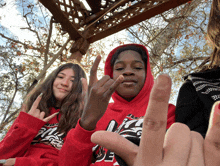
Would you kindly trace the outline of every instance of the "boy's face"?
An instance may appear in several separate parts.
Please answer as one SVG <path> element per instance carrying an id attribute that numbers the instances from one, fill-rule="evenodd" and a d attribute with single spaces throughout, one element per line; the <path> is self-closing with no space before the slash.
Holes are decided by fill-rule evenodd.
<path id="1" fill-rule="evenodd" d="M 127 100 L 127 101 L 131 101 L 135 96 L 137 96 L 140 91 L 144 85 L 145 81 L 146 73 L 145 69 L 145 65 L 142 59 L 140 54 L 138 52 L 131 50 L 128 50 L 121 52 L 115 62 L 113 68 L 113 79 L 115 80 L 121 75 L 125 76 L 124 77 L 124 81 L 118 86 L 116 90 L 120 96 Z"/>

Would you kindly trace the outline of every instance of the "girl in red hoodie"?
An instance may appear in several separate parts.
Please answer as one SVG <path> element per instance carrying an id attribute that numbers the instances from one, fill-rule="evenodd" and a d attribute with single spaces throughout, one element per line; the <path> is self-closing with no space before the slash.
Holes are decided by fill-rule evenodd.
<path id="1" fill-rule="evenodd" d="M 78 122 L 75 129 L 71 129 L 67 136 L 66 140 L 60 152 L 59 164 L 65 166 L 78 166 L 101 165 L 110 166 L 124 164 L 114 153 L 107 149 L 97 146 L 91 142 L 91 135 L 98 130 L 105 130 L 115 132 L 121 135 L 134 143 L 139 144 L 142 132 L 143 117 L 145 114 L 148 104 L 150 94 L 154 81 L 151 71 L 150 66 L 148 51 L 143 45 L 133 44 L 120 46 L 111 51 L 106 60 L 105 67 L 105 76 L 101 79 L 97 81 L 96 73 L 101 56 L 98 56 L 91 70 L 87 96 L 85 97 L 87 98 L 81 119 Z M 175 106 L 170 104 L 168 114 L 167 129 L 174 121 Z M 110 97 L 113 97 L 114 103 L 108 104 Z"/>
<path id="2" fill-rule="evenodd" d="M 86 78 L 85 72 L 83 70 L 78 64 L 68 63 L 60 66 L 49 75 L 46 80 L 41 83 L 27 96 L 26 103 L 23 107 L 19 115 L 2 141 L 0 143 L 0 159 L 7 159 L 5 165 L 26 166 L 57 166 L 58 162 L 59 152 L 65 140 L 66 135 L 69 130 L 75 127 L 77 121 L 81 115 L 82 103 L 82 87 L 81 78 Z"/>

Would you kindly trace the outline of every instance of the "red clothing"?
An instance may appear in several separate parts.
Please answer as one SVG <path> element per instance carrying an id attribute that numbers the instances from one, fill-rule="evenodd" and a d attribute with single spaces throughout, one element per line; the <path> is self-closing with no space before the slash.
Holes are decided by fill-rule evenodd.
<path id="1" fill-rule="evenodd" d="M 16 158 L 15 166 L 57 166 L 58 164 L 59 149 L 61 148 L 64 141 L 65 134 L 58 134 L 56 131 L 58 123 L 56 116 L 47 123 L 24 112 L 20 112 L 19 116 L 17 118 L 4 138 L 0 143 L 0 159 Z M 54 108 L 50 109 L 50 114 L 60 111 Z"/>
<path id="2" fill-rule="evenodd" d="M 102 148 L 97 148 L 98 150 L 95 163 L 91 165 L 92 148 L 96 148 L 90 140 L 91 135 L 98 130 L 106 130 L 116 132 L 123 136 L 127 138 L 131 137 L 135 137 L 140 138 L 142 132 L 143 116 L 145 115 L 148 103 L 151 90 L 154 82 L 150 67 L 149 58 L 148 58 L 146 76 L 146 78 L 144 86 L 137 96 L 133 100 L 129 102 L 122 98 L 115 92 L 112 96 L 114 103 L 110 103 L 105 113 L 98 123 L 97 122 L 96 130 L 92 131 L 87 131 L 82 128 L 78 123 L 75 129 L 70 130 L 68 134 L 65 142 L 60 152 L 60 156 L 59 165 L 64 166 L 87 166 L 92 165 L 103 166 L 112 166 L 118 165 L 117 161 L 115 160 L 114 153 L 106 149 Z M 175 106 L 170 104 L 169 106 L 167 127 L 168 129 L 174 121 L 175 117 Z M 110 65 L 110 61 L 112 56 L 119 47 L 110 52 L 105 64 L 105 74 L 112 76 L 112 69 Z M 140 47 L 145 48 L 147 55 L 149 54 L 144 46 L 134 44 Z"/>

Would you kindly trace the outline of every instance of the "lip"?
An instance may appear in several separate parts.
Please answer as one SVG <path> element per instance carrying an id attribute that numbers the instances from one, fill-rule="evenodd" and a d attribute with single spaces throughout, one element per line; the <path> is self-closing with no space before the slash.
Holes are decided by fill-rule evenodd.
<path id="1" fill-rule="evenodd" d="M 59 88 L 59 91 L 64 92 L 69 92 L 65 89 Z"/>
<path id="2" fill-rule="evenodd" d="M 122 83 L 137 83 L 137 80 L 135 79 L 124 79 Z"/>
<path id="3" fill-rule="evenodd" d="M 130 87 L 135 86 L 135 84 L 138 82 L 135 80 L 127 80 L 129 79 L 125 80 L 122 82 L 122 85 L 126 87 Z"/>

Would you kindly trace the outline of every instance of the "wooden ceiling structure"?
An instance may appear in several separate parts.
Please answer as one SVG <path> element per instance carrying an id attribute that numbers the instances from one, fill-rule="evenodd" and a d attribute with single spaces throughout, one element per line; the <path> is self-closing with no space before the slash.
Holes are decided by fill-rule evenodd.
<path id="1" fill-rule="evenodd" d="M 185 3 L 190 0 L 39 0 L 52 14 L 57 22 L 61 24 L 63 30 L 69 33 L 71 40 L 75 41 L 71 48 L 71 52 L 74 58 L 81 60 L 82 55 L 86 53 L 89 47 L 90 43 L 92 43 L 103 38 L 134 25 L 140 22 L 162 13 L 168 10 L 176 7 Z M 90 9 L 85 5 L 87 3 Z M 84 3 L 81 1 L 87 1 Z"/>

